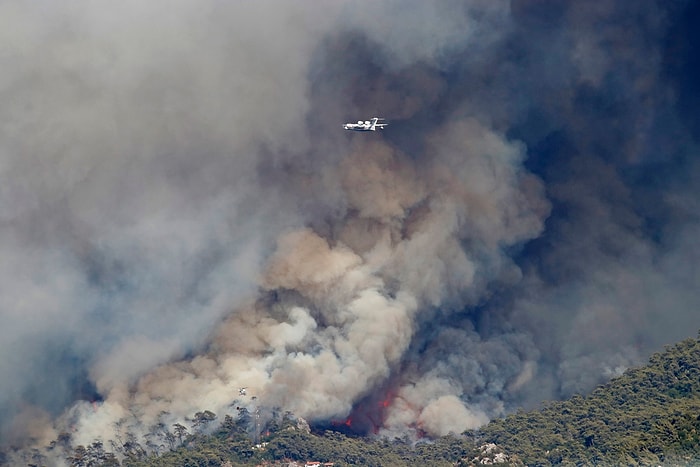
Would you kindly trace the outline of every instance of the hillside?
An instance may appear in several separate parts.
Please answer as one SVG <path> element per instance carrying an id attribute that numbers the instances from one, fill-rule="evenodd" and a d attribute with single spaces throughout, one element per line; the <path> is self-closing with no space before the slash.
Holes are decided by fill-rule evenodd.
<path id="1" fill-rule="evenodd" d="M 572 463 L 619 465 L 700 464 L 700 340 L 687 339 L 651 357 L 648 365 L 626 371 L 622 376 L 595 390 L 586 397 L 576 396 L 567 401 L 550 403 L 541 411 L 516 413 L 500 420 L 495 420 L 477 432 L 469 433 L 474 441 L 496 443 L 510 453 L 517 454 L 527 465 L 552 465 Z"/>
<path id="2" fill-rule="evenodd" d="M 529 465 L 538 466 L 561 465 L 700 465 L 700 339 L 687 339 L 652 356 L 646 366 L 632 369 L 586 396 L 576 396 L 566 401 L 549 403 L 542 410 L 516 413 L 458 437 L 447 437 L 431 442 L 410 443 L 405 440 L 374 440 L 350 437 L 337 432 L 312 433 L 306 424 L 287 414 L 270 423 L 257 447 L 250 441 L 250 416 L 244 413 L 237 419 L 227 416 L 212 433 L 201 428 L 217 419 L 213 413 L 206 411 L 194 415 L 200 427 L 193 426 L 191 434 L 183 425 L 176 425 L 172 432 L 164 425 L 149 435 L 149 444 L 143 446 L 131 439 L 110 453 L 98 441 L 87 447 L 79 447 L 67 455 L 72 466 L 120 465 L 116 457 L 123 457 L 122 466 L 139 467 L 160 466 L 283 465 L 280 461 L 331 462 L 335 465 L 395 465 L 468 466 L 500 461 L 499 465 Z M 32 464 L 45 465 L 46 460 L 34 458 Z M 148 455 L 146 451 L 160 451 L 160 455 Z"/>

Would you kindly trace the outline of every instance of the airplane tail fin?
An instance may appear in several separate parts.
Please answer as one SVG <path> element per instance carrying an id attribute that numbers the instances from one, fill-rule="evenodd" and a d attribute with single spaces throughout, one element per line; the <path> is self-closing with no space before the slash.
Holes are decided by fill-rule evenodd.
<path id="1" fill-rule="evenodd" d="M 389 124 L 385 123 L 378 123 L 378 122 L 387 120 L 384 118 L 379 117 L 376 117 L 372 118 L 371 130 L 382 129 L 383 129 Z"/>

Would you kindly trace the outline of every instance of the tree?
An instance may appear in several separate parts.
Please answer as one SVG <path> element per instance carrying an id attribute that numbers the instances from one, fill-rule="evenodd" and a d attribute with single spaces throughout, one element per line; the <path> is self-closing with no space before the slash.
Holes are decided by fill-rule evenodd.
<path id="1" fill-rule="evenodd" d="M 194 416 L 193 427 L 199 431 L 204 431 L 209 424 L 214 421 L 218 417 L 214 413 L 208 410 L 201 412 L 197 412 Z"/>
<path id="2" fill-rule="evenodd" d="M 179 423 L 176 423 L 173 425 L 174 429 L 174 434 L 177 438 L 179 442 L 181 446 L 183 442 L 183 438 L 186 438 L 188 434 L 188 429 L 183 425 Z"/>

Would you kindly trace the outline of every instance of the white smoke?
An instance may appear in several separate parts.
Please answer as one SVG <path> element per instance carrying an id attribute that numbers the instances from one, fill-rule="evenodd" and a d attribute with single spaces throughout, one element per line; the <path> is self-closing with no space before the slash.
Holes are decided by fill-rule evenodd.
<path id="1" fill-rule="evenodd" d="M 371 10 L 349 2 L 122 2 L 109 11 L 81 0 L 58 6 L 5 1 L 0 7 L 0 56 L 8 70 L 0 80 L 0 253 L 0 353 L 0 412 L 9 420 L 0 431 L 4 445 L 44 446 L 67 431 L 74 446 L 144 437 L 157 424 L 187 423 L 195 412 L 233 413 L 235 406 L 279 408 L 316 422 L 375 411 L 372 429 L 386 435 L 458 433 L 524 403 L 586 390 L 644 357 L 651 349 L 697 322 L 683 308 L 698 302 L 693 280 L 698 274 L 682 254 L 692 252 L 697 223 L 673 218 L 658 245 L 645 235 L 639 205 L 615 164 L 640 158 L 644 138 L 638 129 L 654 126 L 650 107 L 668 105 L 665 88 L 655 94 L 657 61 L 643 64 L 636 53 L 646 36 L 604 29 L 614 48 L 603 51 L 590 26 L 617 16 L 622 7 L 612 0 L 598 8 L 560 7 L 561 22 L 582 25 L 570 36 L 542 37 L 528 3 L 482 0 L 443 3 L 374 1 Z M 635 80 L 632 102 L 614 122 L 630 120 L 630 128 L 601 131 L 597 110 L 586 110 L 586 94 L 605 88 L 619 56 Z M 565 126 L 572 141 L 539 177 L 527 170 L 527 137 L 536 142 Z M 350 135 L 339 129 L 343 119 L 367 118 L 378 112 L 395 119 L 384 132 Z M 675 210 L 697 212 L 690 187 L 678 187 L 665 201 Z M 517 257 L 529 241 L 541 250 L 529 261 Z M 679 320 L 656 328 L 666 304 Z M 550 219 L 550 197 L 567 208 Z M 595 153 L 599 146 L 621 148 L 621 156 Z M 659 37 L 660 22 L 650 21 L 650 34 Z M 541 54 L 542 43 L 552 44 L 552 54 Z"/>
<path id="2" fill-rule="evenodd" d="M 379 142 L 363 145 L 336 168 L 348 203 L 346 216 L 332 226 L 338 238 L 324 238 L 310 229 L 293 230 L 281 236 L 260 278 L 262 289 L 278 296 L 233 309 L 226 321 L 218 327 L 212 345 L 201 356 L 162 366 L 140 378 L 131 392 L 110 373 L 111 383 L 98 379 L 98 387 L 105 400 L 94 413 L 82 416 L 74 434 L 76 442 L 86 443 L 98 436 L 104 440 L 110 432 L 96 432 L 95 424 L 143 433 L 166 412 L 181 419 L 203 408 L 224 413 L 236 398 L 236 388 L 247 387 L 263 406 L 284 408 L 312 421 L 346 417 L 356 402 L 386 382 L 404 355 L 419 324 L 421 310 L 446 302 L 465 303 L 479 299 L 486 285 L 513 266 L 503 255 L 501 248 L 540 233 L 542 215 L 547 213 L 541 192 L 533 188 L 534 178 L 520 176 L 521 146 L 508 143 L 471 120 L 453 126 L 436 136 L 442 146 L 434 148 L 434 158 L 420 174 L 406 156 Z M 409 423 L 417 423 L 432 436 L 479 425 L 488 419 L 480 408 L 467 408 L 459 399 L 464 390 L 458 383 L 438 389 L 432 379 L 441 375 L 424 374 L 424 390 L 411 392 L 411 405 L 416 412 Z M 465 240 L 474 245 L 475 259 L 461 245 Z M 400 411 L 400 405 L 388 407 L 390 412 Z M 360 229 L 372 224 L 369 235 Z"/>

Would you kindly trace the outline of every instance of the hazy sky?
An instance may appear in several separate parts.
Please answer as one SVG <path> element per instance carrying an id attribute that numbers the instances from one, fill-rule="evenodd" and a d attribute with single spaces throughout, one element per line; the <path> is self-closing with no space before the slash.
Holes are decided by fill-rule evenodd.
<path id="1" fill-rule="evenodd" d="M 114 437 L 119 429 L 141 434 L 165 412 L 171 423 L 206 408 L 223 415 L 243 385 L 267 408 L 278 407 L 320 423 L 352 416 L 357 431 L 439 435 L 474 427 L 516 408 L 585 392 L 670 343 L 695 334 L 700 327 L 699 82 L 697 4 L 689 1 L 624 1 L 568 2 L 549 0 L 261 2 L 128 1 L 107 5 L 81 0 L 48 3 L 12 1 L 0 2 L 0 284 L 0 445 L 43 444 L 70 427 L 76 444 Z M 375 116 L 387 117 L 390 127 L 378 133 L 344 132 L 341 123 Z"/>

